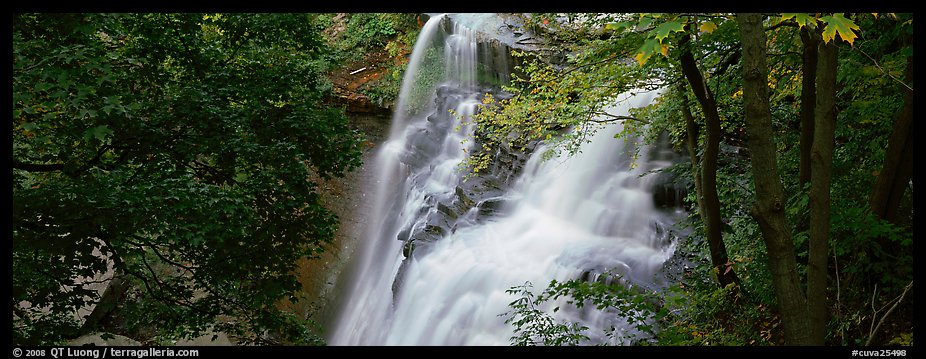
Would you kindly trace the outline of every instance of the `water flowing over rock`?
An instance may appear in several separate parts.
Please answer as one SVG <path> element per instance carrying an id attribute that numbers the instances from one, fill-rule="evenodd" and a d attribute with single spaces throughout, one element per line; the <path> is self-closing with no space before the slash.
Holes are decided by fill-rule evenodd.
<path id="1" fill-rule="evenodd" d="M 467 177 L 461 168 L 474 144 L 472 117 L 484 93 L 498 91 L 496 84 L 507 80 L 508 48 L 498 40 L 485 39 L 465 24 L 478 20 L 476 28 L 490 28 L 488 14 L 467 16 L 433 15 L 424 26 L 412 54 L 393 119 L 391 135 L 376 159 L 380 178 L 374 213 L 370 213 L 367 231 L 342 300 L 342 309 L 328 340 L 330 345 L 506 345 L 513 332 L 500 315 L 510 309 L 506 306 L 515 298 L 505 290 L 528 281 L 542 287 L 554 279 L 624 280 L 644 286 L 659 286 L 655 275 L 675 250 L 669 227 L 679 218 L 679 209 L 662 209 L 654 203 L 655 182 L 671 183 L 650 173 L 678 161 L 668 149 L 637 145 L 636 139 L 614 140 L 620 125 L 603 128 L 574 156 L 542 160 L 543 144 L 537 141 L 524 148 L 507 148 L 498 154 L 490 173 Z M 621 334 L 633 332 L 625 320 L 613 314 L 586 308 L 561 310 L 554 314 L 558 319 L 579 322 L 589 327 L 593 341 L 627 342 Z M 659 92 L 643 92 L 622 99 L 608 112 L 620 114 L 649 103 Z M 440 53 L 444 72 L 441 81 L 422 81 L 421 70 L 435 67 L 427 54 Z M 615 327 L 618 333 L 613 339 L 602 336 L 603 329 Z M 416 105 L 414 96 L 429 95 L 425 106 Z"/>

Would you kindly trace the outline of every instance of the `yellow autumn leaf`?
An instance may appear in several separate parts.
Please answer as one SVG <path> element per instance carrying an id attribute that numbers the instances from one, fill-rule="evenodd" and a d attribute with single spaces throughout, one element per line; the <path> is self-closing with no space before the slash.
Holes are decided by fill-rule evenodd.
<path id="1" fill-rule="evenodd" d="M 635 56 L 634 58 L 638 63 L 641 67 L 645 62 L 647 58 L 648 59 L 650 55 L 646 54 L 643 52 L 638 52 Z"/>
<path id="2" fill-rule="evenodd" d="M 822 34 L 824 41 L 828 43 L 829 41 L 834 40 L 837 34 L 844 40 L 851 44 L 852 44 L 857 36 L 853 30 L 859 30 L 860 28 L 851 20 L 844 17 L 840 14 L 837 13 L 832 16 L 823 16 L 821 19 L 826 25 Z"/>
<path id="3" fill-rule="evenodd" d="M 710 33 L 717 29 L 718 26 L 713 22 L 712 21 L 708 21 L 704 23 L 699 27 L 699 31 Z"/>

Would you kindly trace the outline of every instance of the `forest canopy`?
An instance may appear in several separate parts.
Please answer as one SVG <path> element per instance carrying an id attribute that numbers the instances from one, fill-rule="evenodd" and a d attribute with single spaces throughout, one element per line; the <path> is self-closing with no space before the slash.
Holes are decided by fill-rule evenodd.
<path id="1" fill-rule="evenodd" d="M 14 345 L 55 344 L 94 330 L 103 314 L 116 309 L 119 320 L 108 327 L 148 337 L 154 343 L 199 336 L 210 330 L 235 336 L 242 343 L 321 343 L 308 322 L 276 307 L 280 300 L 297 300 L 299 285 L 292 271 L 299 258 L 317 256 L 331 240 L 338 223 L 334 214 L 320 205 L 316 180 L 341 175 L 360 164 L 361 135 L 350 129 L 342 111 L 322 104 L 331 87 L 323 75 L 330 64 L 326 45 L 311 14 L 15 14 L 13 18 L 13 152 L 13 271 L 12 294 Z M 94 305 L 103 293 L 91 284 L 110 281 L 115 300 Z"/>

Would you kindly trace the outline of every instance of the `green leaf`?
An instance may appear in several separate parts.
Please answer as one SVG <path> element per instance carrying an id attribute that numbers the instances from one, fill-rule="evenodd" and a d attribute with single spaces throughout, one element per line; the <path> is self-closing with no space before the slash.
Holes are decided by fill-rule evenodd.
<path id="1" fill-rule="evenodd" d="M 625 22 L 614 22 L 606 24 L 605 29 L 614 31 L 619 33 L 624 31 L 632 27 L 631 23 Z"/>
<path id="2" fill-rule="evenodd" d="M 660 40 L 664 39 L 669 36 L 673 32 L 684 32 L 684 27 L 680 22 L 674 21 L 671 21 L 660 24 L 654 30 L 656 39 Z"/>
<path id="3" fill-rule="evenodd" d="M 33 132 L 39 127 L 37 124 L 29 122 L 25 123 L 24 122 L 21 126 L 24 130 L 28 131 Z"/>
<path id="4" fill-rule="evenodd" d="M 84 132 L 83 136 L 85 140 L 90 140 L 88 139 L 95 138 L 101 142 L 105 142 L 107 137 L 111 136 L 114 132 L 105 125 L 101 125 L 90 129 Z"/>
<path id="5" fill-rule="evenodd" d="M 659 41 L 658 42 L 655 38 L 651 38 L 644 42 L 644 43 L 638 50 L 635 60 L 642 66 L 654 53 L 659 52 L 661 53 L 663 49 Z"/>
<path id="6" fill-rule="evenodd" d="M 82 109 L 78 114 L 78 118 L 85 119 L 92 119 L 96 117 L 98 113 L 94 110 L 88 109 Z M 105 112 L 105 107 L 104 110 Z"/>
<path id="7" fill-rule="evenodd" d="M 837 13 L 832 16 L 825 16 L 820 19 L 826 24 L 823 31 L 823 38 L 826 43 L 834 39 L 837 34 L 844 40 L 852 44 L 857 36 L 853 30 L 858 30 L 860 29 L 852 20 L 848 19 Z"/>
<path id="8" fill-rule="evenodd" d="M 793 18 L 800 28 L 803 28 L 809 26 L 810 28 L 814 28 L 816 24 L 816 19 L 815 17 L 805 13 L 782 13 L 781 21 L 785 21 L 789 19 Z"/>
<path id="9" fill-rule="evenodd" d="M 649 27 L 653 20 L 652 15 L 648 14 L 641 14 L 640 22 L 638 23 L 637 27 L 640 29 L 645 29 Z"/>
<path id="10" fill-rule="evenodd" d="M 40 82 L 36 84 L 35 84 L 33 88 L 34 92 L 43 92 L 54 87 L 52 84 L 44 82 Z"/>

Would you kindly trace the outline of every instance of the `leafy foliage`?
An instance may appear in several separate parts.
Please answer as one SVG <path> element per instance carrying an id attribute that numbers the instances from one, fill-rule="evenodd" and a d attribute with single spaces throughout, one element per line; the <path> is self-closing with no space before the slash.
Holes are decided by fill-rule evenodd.
<path id="1" fill-rule="evenodd" d="M 831 16 L 823 16 L 820 20 L 826 24 L 822 33 L 824 41 L 828 42 L 834 40 L 837 35 L 850 44 L 853 44 L 857 36 L 852 30 L 859 30 L 859 27 L 852 21 L 845 18 L 842 14 L 836 13 Z"/>
<path id="2" fill-rule="evenodd" d="M 755 197 L 746 145 L 737 26 L 729 14 L 570 14 L 557 16 L 542 14 L 535 19 L 550 20 L 550 25 L 537 20 L 569 55 L 564 63 L 524 61 L 510 91 L 511 99 L 488 98 L 477 120 L 483 135 L 499 143 L 510 143 L 529 138 L 567 145 L 576 139 L 562 136 L 563 129 L 595 128 L 595 117 L 586 115 L 604 107 L 616 92 L 651 82 L 670 89 L 679 79 L 676 51 L 687 45 L 695 55 L 718 106 L 723 134 L 719 169 L 717 175 L 724 235 L 731 261 L 728 266 L 735 269 L 742 282 L 738 290 L 707 285 L 716 274 L 709 264 L 701 219 L 693 215 L 688 222 L 694 230 L 682 251 L 695 254 L 698 264 L 678 287 L 663 294 L 661 300 L 671 311 L 660 319 L 655 341 L 660 344 L 705 345 L 778 345 L 783 343 L 777 300 L 767 264 L 768 254 L 752 212 Z M 837 103 L 838 117 L 833 167 L 828 301 L 830 316 L 827 338 L 828 344 L 859 345 L 877 334 L 874 323 L 884 319 L 885 310 L 878 311 L 912 284 L 912 183 L 907 186 L 902 206 L 903 218 L 894 224 L 877 218 L 869 210 L 869 200 L 882 163 L 894 120 L 903 109 L 902 88 L 912 89 L 912 79 L 904 79 L 904 68 L 912 53 L 912 14 L 779 14 L 767 20 L 769 98 L 778 153 L 779 175 L 789 196 L 783 205 L 794 234 L 799 272 L 805 272 L 808 252 L 808 189 L 798 182 L 801 79 L 803 75 L 801 29 L 812 29 L 827 43 L 840 43 Z M 669 90 L 651 106 L 635 114 L 647 122 L 642 133 L 648 142 L 665 133 L 679 147 L 686 139 L 686 123 L 680 119 L 681 101 L 692 100 Z M 912 321 L 903 315 L 893 314 L 894 329 L 880 339 L 899 343 L 912 336 Z M 575 18 L 584 19 L 585 31 L 568 31 Z M 909 299 L 897 308 L 911 315 L 913 304 Z M 701 110 L 691 106 L 696 123 L 703 125 Z M 492 159 L 476 155 L 473 169 Z M 698 206 L 691 189 L 687 200 L 689 208 Z M 691 37 L 688 43 L 679 42 L 685 34 Z M 676 299 L 685 305 L 672 306 Z"/>
<path id="3" fill-rule="evenodd" d="M 376 44 L 383 45 L 391 38 L 398 34 L 398 28 L 403 24 L 408 24 L 415 19 L 410 14 L 388 13 L 355 13 L 350 15 L 347 25 L 345 49 L 366 48 Z"/>
<path id="4" fill-rule="evenodd" d="M 123 325 L 108 329 L 132 335 L 155 331 L 154 342 L 199 336 L 210 328 L 228 333 L 243 343 L 320 344 L 309 323 L 277 308 L 280 300 L 296 300 L 300 285 L 292 273 L 298 258 L 315 258 L 332 239 L 337 222 L 333 214 L 321 206 L 314 180 L 340 175 L 359 165 L 360 135 L 350 130 L 342 113 L 318 105 L 330 87 L 321 74 L 326 68 L 326 50 L 309 14 L 156 14 L 19 14 L 14 17 L 13 36 L 13 342 L 19 345 L 60 343 L 79 334 L 80 322 L 73 312 L 95 302 L 99 295 L 88 284 L 113 277 L 128 284 L 117 311 Z"/>
<path id="5" fill-rule="evenodd" d="M 544 301 L 544 297 L 536 297 L 531 291 L 532 286 L 529 281 L 522 285 L 509 288 L 506 293 L 519 296 L 516 300 L 508 304 L 512 311 L 501 314 L 508 317 L 504 323 L 513 325 L 515 334 L 511 339 L 513 344 L 517 346 L 540 345 L 552 346 L 567 345 L 577 345 L 589 338 L 582 333 L 588 328 L 575 323 L 561 323 L 544 311 L 538 308 Z"/>
<path id="6" fill-rule="evenodd" d="M 641 343 L 652 338 L 656 330 L 654 322 L 665 318 L 668 312 L 654 295 L 633 289 L 619 280 L 609 280 L 587 281 L 577 279 L 563 282 L 552 280 L 540 294 L 534 295 L 531 291 L 532 286 L 530 282 L 510 288 L 505 292 L 519 297 L 508 305 L 512 310 L 501 315 L 507 317 L 505 323 L 513 325 L 515 334 L 511 339 L 512 344 L 520 346 L 533 345 L 580 345 L 634 342 Z M 601 337 L 608 338 L 608 342 L 595 343 L 586 333 L 589 328 L 577 323 L 554 317 L 564 305 L 570 308 L 581 309 L 587 305 L 595 307 L 598 311 L 606 311 L 614 317 L 621 318 L 636 331 L 628 333 L 619 333 L 613 327 L 606 330 Z"/>
<path id="7" fill-rule="evenodd" d="M 329 47 L 333 49 L 332 61 L 343 66 L 353 63 L 361 63 L 368 67 L 374 67 L 383 74 L 360 86 L 357 90 L 366 95 L 375 103 L 383 107 L 390 107 L 398 97 L 404 73 L 408 64 L 408 58 L 414 45 L 422 24 L 421 14 L 411 13 L 342 13 L 338 14 L 319 14 L 318 18 L 326 24 L 327 40 Z M 365 62 L 370 59 L 378 60 L 381 58 L 389 61 L 378 63 Z"/>
<path id="8" fill-rule="evenodd" d="M 550 151 L 544 155 L 548 158 L 562 151 L 575 155 L 583 142 L 587 142 L 604 124 L 612 122 L 624 122 L 624 134 L 634 134 L 644 130 L 646 120 L 637 117 L 617 115 L 609 112 L 610 107 L 617 99 L 619 95 L 634 88 L 639 91 L 653 88 L 641 82 L 637 70 L 626 66 L 619 57 L 612 55 L 602 58 L 599 54 L 591 52 L 578 52 L 567 60 L 568 68 L 563 69 L 527 52 L 513 51 L 512 55 L 519 59 L 510 84 L 502 87 L 502 93 L 497 94 L 487 93 L 479 110 L 472 120 L 477 126 L 477 138 L 480 145 L 469 158 L 468 165 L 475 174 L 489 167 L 495 153 L 493 149 L 503 145 L 515 148 L 523 146 L 534 140 L 544 140 Z M 593 66 L 597 71 L 584 71 Z"/>
<path id="9" fill-rule="evenodd" d="M 414 46 L 415 41 L 419 33 L 418 29 L 404 31 L 394 40 L 388 42 L 383 48 L 391 59 L 396 59 L 383 76 L 359 88 L 363 93 L 370 97 L 372 101 L 383 107 L 390 107 L 398 99 L 402 83 L 408 64 L 408 58 Z"/>

